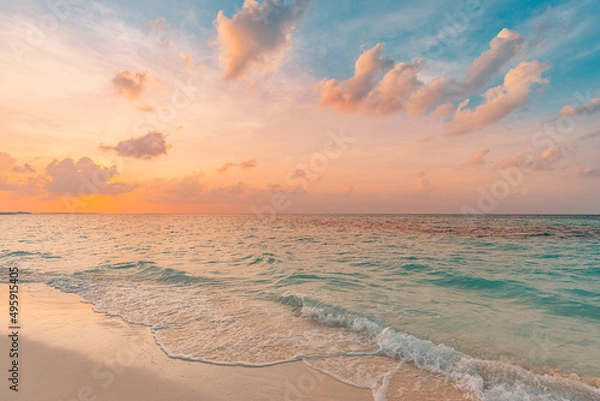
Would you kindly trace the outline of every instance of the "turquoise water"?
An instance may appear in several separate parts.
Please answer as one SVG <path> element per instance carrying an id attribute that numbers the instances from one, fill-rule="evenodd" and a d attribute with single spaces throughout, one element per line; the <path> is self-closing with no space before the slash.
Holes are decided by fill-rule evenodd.
<path id="1" fill-rule="evenodd" d="M 600 216 L 503 216 L 470 218 L 461 216 L 282 216 L 273 221 L 250 216 L 25 215 L 0 217 L 0 265 L 19 265 L 24 280 L 45 282 L 64 291 L 80 294 L 95 310 L 151 327 L 158 343 L 170 357 L 220 364 L 263 366 L 299 359 L 350 384 L 373 389 L 374 397 L 384 400 L 388 389 L 384 379 L 400 361 L 411 361 L 421 368 L 445 376 L 472 394 L 475 400 L 600 400 L 600 390 L 587 384 L 600 376 Z M 381 372 L 361 375 L 346 373 L 349 362 L 362 372 Z M 377 367 L 369 355 L 380 355 Z"/>

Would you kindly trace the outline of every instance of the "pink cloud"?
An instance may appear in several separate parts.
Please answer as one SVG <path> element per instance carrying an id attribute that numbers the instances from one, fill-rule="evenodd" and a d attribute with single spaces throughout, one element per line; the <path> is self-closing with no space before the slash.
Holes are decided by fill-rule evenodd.
<path id="1" fill-rule="evenodd" d="M 5 152 L 0 152 L 0 171 L 3 171 L 22 174 L 30 174 L 35 173 L 35 170 L 30 164 L 26 163 L 21 166 L 13 156 Z"/>
<path id="2" fill-rule="evenodd" d="M 539 155 L 534 157 L 530 155 L 520 155 L 514 156 L 501 162 L 499 166 L 502 168 L 516 167 L 526 169 L 548 171 L 554 170 L 559 162 L 565 158 L 568 153 L 567 149 L 561 146 L 555 146 L 544 151 Z"/>
<path id="3" fill-rule="evenodd" d="M 185 65 L 187 70 L 190 71 L 194 69 L 195 65 L 194 61 L 191 55 L 187 54 L 183 52 L 180 52 L 180 57 L 182 61 L 183 61 Z"/>
<path id="4" fill-rule="evenodd" d="M 577 175 L 582 178 L 600 178 L 600 168 L 579 168 L 577 171 Z"/>
<path id="5" fill-rule="evenodd" d="M 63 159 L 62 161 L 55 160 L 46 166 L 46 172 L 48 177 L 43 188 L 48 191 L 50 199 L 60 196 L 69 196 L 76 197 L 94 195 L 108 195 L 113 196 L 132 191 L 136 186 L 113 181 L 119 175 L 116 166 L 106 168 L 96 164 L 93 160 L 87 157 L 84 157 L 76 161 L 70 158 Z"/>
<path id="6" fill-rule="evenodd" d="M 363 52 L 356 61 L 355 66 L 355 73 L 353 77 L 341 83 L 334 79 L 324 80 L 317 84 L 317 89 L 322 93 L 321 106 L 333 106 L 337 111 L 344 112 L 353 112 L 358 111 L 362 108 L 370 108 L 364 103 L 371 93 L 374 100 L 380 95 L 373 92 L 379 79 L 394 68 L 394 61 L 383 55 L 384 45 L 380 43 L 373 47 Z M 401 70 L 405 67 L 404 65 L 399 67 L 389 80 L 389 83 L 402 75 Z"/>
<path id="7" fill-rule="evenodd" d="M 600 110 L 600 97 L 591 99 L 587 104 L 582 106 L 576 107 L 569 105 L 564 106 L 558 116 L 558 118 L 575 117 L 587 113 L 592 113 Z"/>
<path id="8" fill-rule="evenodd" d="M 217 172 L 222 173 L 227 172 L 230 168 L 234 167 L 238 167 L 243 170 L 248 170 L 256 167 L 257 163 L 256 159 L 248 159 L 250 160 L 243 161 L 239 163 L 234 163 L 230 162 L 226 163 L 221 167 L 217 169 Z"/>
<path id="9" fill-rule="evenodd" d="M 148 202 L 155 203 L 178 204 L 198 204 L 225 203 L 250 203 L 259 199 L 265 199 L 265 192 L 250 188 L 247 184 L 240 182 L 230 185 L 211 187 L 202 182 L 203 173 L 196 173 L 181 177 L 169 179 L 157 179 L 144 182 L 140 190 L 143 196 Z"/>
<path id="10" fill-rule="evenodd" d="M 137 100 L 140 98 L 146 89 L 155 89 L 159 87 L 159 82 L 146 71 L 134 73 L 126 70 L 117 74 L 111 81 L 118 95 L 132 101 Z"/>
<path id="11" fill-rule="evenodd" d="M 490 77 L 498 73 L 503 66 L 522 51 L 524 40 L 517 32 L 504 28 L 490 43 L 490 49 L 482 53 L 472 64 L 468 72 L 464 85 L 463 92 L 467 94 L 483 88 L 489 81 Z"/>
<path id="12" fill-rule="evenodd" d="M 473 166 L 485 164 L 485 157 L 489 154 L 490 150 L 488 149 L 481 149 L 483 150 L 478 150 L 468 159 L 463 163 L 462 162 L 462 166 L 466 167 L 467 166 Z"/>
<path id="13" fill-rule="evenodd" d="M 325 79 L 319 82 L 316 88 L 321 94 L 321 107 L 332 106 L 336 111 L 344 113 L 357 113 L 373 115 L 387 115 L 402 111 L 410 115 L 420 115 L 437 106 L 444 106 L 433 111 L 436 116 L 448 115 L 453 106 L 450 102 L 484 87 L 495 74 L 521 51 L 524 39 L 517 33 L 504 28 L 490 43 L 490 49 L 482 53 L 472 64 L 463 83 L 443 77 L 436 77 L 428 83 L 423 82 L 418 76 L 423 60 L 415 59 L 409 63 L 401 62 L 396 64 L 393 60 L 383 55 L 384 44 L 380 43 L 362 53 L 356 61 L 354 76 L 342 82 L 332 79 Z"/>
<path id="14" fill-rule="evenodd" d="M 218 39 L 223 49 L 220 57 L 225 63 L 224 75 L 226 80 L 236 80 L 245 76 L 251 67 L 257 67 L 268 73 L 278 68 L 282 58 L 290 46 L 291 42 L 291 34 L 299 20 L 304 16 L 312 0 L 293 0 L 289 2 L 282 0 L 264 0 L 259 4 L 257 0 L 245 0 L 242 8 L 231 19 L 225 16 L 223 11 L 219 11 L 215 23 L 218 35 Z"/>
<path id="15" fill-rule="evenodd" d="M 468 99 L 460 104 L 455 112 L 453 120 L 447 126 L 447 134 L 452 136 L 464 134 L 491 124 L 503 118 L 520 106 L 528 102 L 531 86 L 535 84 L 546 84 L 550 80 L 540 77 L 542 73 L 550 68 L 549 63 L 534 62 L 523 62 L 508 72 L 505 76 L 503 84 L 488 90 L 483 94 L 484 102 L 474 109 L 467 109 Z"/>
<path id="16" fill-rule="evenodd" d="M 115 146 L 107 146 L 101 145 L 100 148 L 107 151 L 114 150 L 119 156 L 135 158 L 145 160 L 149 160 L 157 156 L 166 155 L 170 146 L 166 141 L 166 137 L 163 133 L 157 132 L 150 132 L 141 137 L 133 138 L 120 142 Z"/>

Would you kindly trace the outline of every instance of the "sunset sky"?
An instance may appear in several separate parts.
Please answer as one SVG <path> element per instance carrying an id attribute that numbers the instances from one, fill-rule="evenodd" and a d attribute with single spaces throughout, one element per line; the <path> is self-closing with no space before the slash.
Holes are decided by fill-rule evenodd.
<path id="1" fill-rule="evenodd" d="M 467 1 L 247 0 L 147 1 L 27 0 L 0 4 L 0 211 L 140 213 L 546 213 L 600 213 L 600 9 L 597 1 Z"/>

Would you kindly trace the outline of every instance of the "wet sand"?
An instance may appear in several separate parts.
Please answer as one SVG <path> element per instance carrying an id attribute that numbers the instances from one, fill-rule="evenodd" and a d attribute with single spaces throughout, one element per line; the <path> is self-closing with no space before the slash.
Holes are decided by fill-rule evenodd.
<path id="1" fill-rule="evenodd" d="M 372 389 L 361 389 L 342 383 L 299 362 L 261 368 L 227 367 L 180 360 L 169 358 L 156 344 L 149 328 L 124 322 L 121 318 L 107 316 L 93 312 L 90 304 L 82 304 L 80 296 L 64 293 L 41 284 L 20 285 L 19 338 L 19 393 L 9 390 L 8 371 L 11 362 L 6 351 L 11 347 L 8 337 L 8 318 L 3 319 L 0 364 L 4 373 L 0 393 L 0 400 L 43 401 L 99 401 L 142 400 L 146 401 L 173 400 L 240 400 L 324 401 L 329 400 L 373 401 Z M 388 400 L 406 400 L 417 401 L 466 399 L 463 394 L 441 379 L 408 365 L 402 365 L 389 382 Z M 1 286 L 0 299 L 8 300 L 7 286 Z M 7 302 L 2 302 L 0 314 L 8 316 Z"/>

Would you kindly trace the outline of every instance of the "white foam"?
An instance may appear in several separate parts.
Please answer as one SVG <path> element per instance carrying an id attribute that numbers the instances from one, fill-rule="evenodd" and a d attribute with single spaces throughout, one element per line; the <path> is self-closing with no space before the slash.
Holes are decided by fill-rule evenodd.
<path id="1" fill-rule="evenodd" d="M 489 361 L 477 359 L 442 344 L 436 344 L 380 325 L 364 317 L 309 302 L 303 302 L 300 315 L 293 314 L 288 306 L 261 300 L 254 300 L 190 285 L 177 285 L 113 280 L 99 277 L 65 276 L 48 280 L 49 284 L 61 290 L 79 294 L 94 305 L 95 311 L 121 317 L 126 321 L 152 327 L 156 342 L 170 357 L 213 364 L 247 366 L 266 366 L 300 360 L 334 359 L 343 356 L 386 356 L 391 361 L 410 361 L 420 368 L 452 380 L 463 390 L 484 401 L 600 401 L 600 390 L 574 380 L 538 375 L 519 367 L 498 361 Z M 358 387 L 372 388 L 375 400 L 384 401 L 394 370 L 390 369 L 370 376 L 345 374 L 349 379 L 338 378 Z"/>

